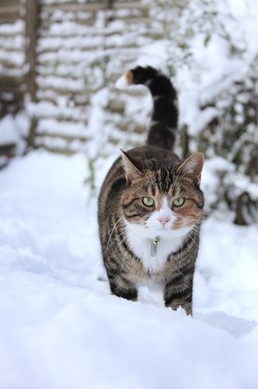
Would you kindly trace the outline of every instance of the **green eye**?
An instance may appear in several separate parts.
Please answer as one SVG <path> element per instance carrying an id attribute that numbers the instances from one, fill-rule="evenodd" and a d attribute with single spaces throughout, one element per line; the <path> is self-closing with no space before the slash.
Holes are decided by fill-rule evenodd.
<path id="1" fill-rule="evenodd" d="M 155 202 L 151 197 L 146 197 L 148 196 L 144 197 L 143 197 L 142 201 L 145 206 L 150 207 L 154 206 Z"/>
<path id="2" fill-rule="evenodd" d="M 177 198 L 173 201 L 173 205 L 176 207 L 181 207 L 185 202 L 185 198 L 181 197 L 182 198 Z"/>

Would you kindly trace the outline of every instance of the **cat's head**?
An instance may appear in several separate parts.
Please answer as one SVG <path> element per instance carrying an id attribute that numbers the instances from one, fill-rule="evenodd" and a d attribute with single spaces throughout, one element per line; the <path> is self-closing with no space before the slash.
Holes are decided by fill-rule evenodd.
<path id="1" fill-rule="evenodd" d="M 199 224 L 203 214 L 204 197 L 200 187 L 201 174 L 203 166 L 204 158 L 202 153 L 195 153 L 182 162 L 174 162 L 164 161 L 163 165 L 155 164 L 155 160 L 148 164 L 142 161 L 136 159 L 123 152 L 122 155 L 125 174 L 127 185 L 122 196 L 122 207 L 126 223 L 145 227 L 140 230 L 145 231 L 146 237 L 163 236 L 170 237 L 184 234 L 193 229 L 195 225 Z"/>

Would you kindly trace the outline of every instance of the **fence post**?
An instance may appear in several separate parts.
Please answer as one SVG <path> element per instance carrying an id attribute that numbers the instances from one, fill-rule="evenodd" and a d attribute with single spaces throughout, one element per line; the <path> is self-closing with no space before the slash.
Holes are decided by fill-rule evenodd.
<path id="1" fill-rule="evenodd" d="M 107 77 L 106 72 L 107 68 L 108 58 L 105 52 L 106 50 L 106 30 L 110 21 L 112 20 L 112 17 L 110 17 L 109 12 L 110 11 L 113 9 L 113 4 L 114 0 L 105 0 L 104 7 L 105 13 L 104 28 L 103 43 L 102 48 L 104 52 L 103 63 L 103 72 L 104 86 L 106 86 L 107 82 Z"/>
<path id="2" fill-rule="evenodd" d="M 29 68 L 26 79 L 27 91 L 30 97 L 30 101 L 36 102 L 36 65 L 37 57 L 36 48 L 38 35 L 39 19 L 39 0 L 26 0 L 26 4 L 25 11 L 26 13 L 25 20 L 26 46 L 26 57 Z M 34 141 L 37 122 L 36 118 L 32 116 L 31 120 L 29 133 L 28 138 L 28 146 L 32 148 L 34 147 Z"/>

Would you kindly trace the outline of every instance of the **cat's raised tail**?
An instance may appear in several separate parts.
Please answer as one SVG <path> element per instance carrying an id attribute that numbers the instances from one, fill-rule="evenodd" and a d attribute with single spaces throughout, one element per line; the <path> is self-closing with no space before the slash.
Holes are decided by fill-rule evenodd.
<path id="1" fill-rule="evenodd" d="M 169 78 L 156 69 L 149 66 L 145 67 L 137 66 L 124 74 L 116 83 L 116 87 L 120 89 L 130 85 L 144 85 L 150 90 L 153 100 L 153 111 L 151 124 L 148 135 L 147 141 L 147 145 L 159 147 L 169 150 L 173 150 L 174 144 L 175 143 L 178 121 L 177 93 Z"/>

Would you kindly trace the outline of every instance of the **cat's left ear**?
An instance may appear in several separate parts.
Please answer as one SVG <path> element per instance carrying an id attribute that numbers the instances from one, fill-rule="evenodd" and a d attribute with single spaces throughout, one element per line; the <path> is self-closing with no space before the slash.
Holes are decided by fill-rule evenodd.
<path id="1" fill-rule="evenodd" d="M 200 184 L 201 178 L 201 173 L 203 168 L 204 160 L 204 155 L 200 152 L 196 152 L 198 153 L 193 154 L 189 157 L 178 167 L 177 172 L 178 173 L 184 175 L 192 176 L 195 180 L 197 184 Z"/>
<path id="2" fill-rule="evenodd" d="M 121 154 L 123 162 L 124 171 L 125 171 L 126 180 L 129 182 L 142 176 L 143 174 L 140 170 L 140 165 L 139 161 L 135 159 L 128 155 L 128 153 L 127 153 L 122 150 L 121 149 Z"/>

